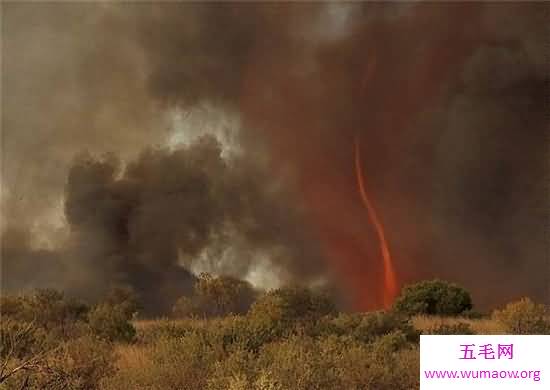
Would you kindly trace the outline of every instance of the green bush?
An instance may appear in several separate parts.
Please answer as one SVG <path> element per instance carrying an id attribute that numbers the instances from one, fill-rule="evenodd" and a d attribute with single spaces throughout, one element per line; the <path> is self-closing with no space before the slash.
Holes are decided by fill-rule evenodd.
<path id="1" fill-rule="evenodd" d="M 550 325 L 549 314 L 543 304 L 538 304 L 527 298 L 523 298 L 515 302 L 509 303 L 506 307 L 501 310 L 496 310 L 493 314 L 493 318 L 501 324 L 502 324 L 506 332 L 519 335 L 526 334 L 550 334 Z"/>
<path id="2" fill-rule="evenodd" d="M 180 318 L 185 317 L 216 317 L 234 314 L 243 314 L 247 312 L 256 297 L 256 292 L 248 282 L 228 276 L 219 276 L 215 277 L 207 273 L 202 273 L 195 284 L 193 295 L 180 297 L 175 303 L 172 309 L 172 314 L 176 317 Z"/>
<path id="3" fill-rule="evenodd" d="M 228 276 L 221 276 L 213 277 L 207 273 L 202 273 L 195 286 L 195 294 L 205 314 L 212 316 L 220 316 L 230 314 L 242 314 L 246 312 L 256 297 L 256 292 L 248 282 Z"/>
<path id="4" fill-rule="evenodd" d="M 85 325 L 86 317 L 89 308 L 86 304 L 74 299 L 66 298 L 63 293 L 49 289 L 36 290 L 30 294 L 17 296 L 9 295 L 2 296 L 0 300 L 0 315 L 4 319 L 28 324 L 32 323 L 34 328 L 38 328 L 48 334 L 48 338 L 55 342 L 56 339 L 58 343 L 66 339 L 78 337 L 86 333 Z"/>
<path id="5" fill-rule="evenodd" d="M 266 292 L 255 301 L 246 317 L 246 323 L 244 327 L 248 335 L 251 348 L 255 349 L 268 342 L 297 333 L 314 333 L 324 317 L 329 316 L 335 313 L 334 305 L 325 294 L 298 287 L 286 287 Z"/>
<path id="6" fill-rule="evenodd" d="M 14 319 L 28 322 L 32 322 L 38 326 L 51 331 L 59 330 L 63 330 L 75 322 L 84 320 L 89 309 L 87 305 L 77 300 L 66 298 L 63 293 L 52 289 L 37 289 L 31 295 L 11 296 L 2 296 L 0 300 L 0 313 L 4 316 Z"/>
<path id="7" fill-rule="evenodd" d="M 400 295 L 397 299 L 394 305 L 395 310 L 410 315 L 424 314 L 429 315 L 458 315 L 472 309 L 472 302 L 470 294 L 463 288 L 455 284 L 437 280 L 425 281 L 405 287 Z"/>
<path id="8" fill-rule="evenodd" d="M 333 319 L 330 319 L 326 332 L 341 335 L 348 335 L 358 341 L 365 343 L 369 343 L 374 341 L 380 337 L 398 331 L 405 335 L 408 342 L 417 342 L 419 335 L 411 323 L 409 318 L 398 313 L 379 311 L 378 312 L 360 313 L 355 313 L 351 314 L 343 313 Z"/>
<path id="9" fill-rule="evenodd" d="M 93 334 L 106 341 L 114 341 L 129 342 L 133 341 L 136 335 L 136 330 L 130 322 L 126 312 L 123 307 L 117 305 L 113 306 L 105 303 L 103 303 L 94 307 L 88 314 L 88 324 Z"/>
<path id="10" fill-rule="evenodd" d="M 315 320 L 326 315 L 335 314 L 335 308 L 333 304 L 325 294 L 298 287 L 289 287 L 273 290 L 265 293 L 256 300 L 249 311 L 249 317 L 271 321 L 275 321 L 290 322 L 300 320 Z"/>

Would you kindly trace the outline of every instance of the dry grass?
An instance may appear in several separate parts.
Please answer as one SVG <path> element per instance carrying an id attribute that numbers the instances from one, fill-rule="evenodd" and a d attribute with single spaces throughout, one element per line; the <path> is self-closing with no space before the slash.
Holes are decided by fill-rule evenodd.
<path id="1" fill-rule="evenodd" d="M 505 334 L 503 326 L 493 319 L 489 318 L 475 319 L 464 317 L 447 317 L 418 315 L 412 318 L 413 326 L 418 330 L 423 331 L 443 325 L 454 325 L 460 323 L 466 323 L 478 334 Z M 153 319 L 149 320 L 143 320 L 135 321 L 134 325 L 138 331 L 145 331 L 159 325 L 171 325 L 176 326 L 191 325 L 196 328 L 206 325 L 207 320 L 199 319 Z"/>
<path id="2" fill-rule="evenodd" d="M 145 367 L 149 366 L 151 362 L 146 355 L 144 346 L 138 345 L 133 345 L 117 344 L 115 347 L 115 353 L 117 358 L 116 365 L 118 369 L 124 370 L 133 369 L 137 369 L 141 367 Z"/>
<path id="3" fill-rule="evenodd" d="M 194 319 L 190 318 L 180 319 L 159 318 L 155 319 L 137 320 L 132 322 L 137 331 L 143 331 L 159 325 L 166 326 L 174 325 L 177 326 L 185 325 L 186 324 L 191 325 L 194 327 L 200 327 L 206 325 L 208 321 L 204 319 Z"/>
<path id="4" fill-rule="evenodd" d="M 412 320 L 414 327 L 421 331 L 423 331 L 443 325 L 454 325 L 458 323 L 464 323 L 469 324 L 476 334 L 484 334 L 488 335 L 497 334 L 504 334 L 505 332 L 503 328 L 499 323 L 492 319 L 473 319 L 461 317 L 448 317 L 426 316 L 415 316 Z"/>

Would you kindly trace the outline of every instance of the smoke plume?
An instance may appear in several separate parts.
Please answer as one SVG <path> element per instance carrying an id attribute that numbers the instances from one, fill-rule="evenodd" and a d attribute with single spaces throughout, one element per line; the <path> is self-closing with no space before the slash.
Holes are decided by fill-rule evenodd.
<path id="1" fill-rule="evenodd" d="M 456 4 L 402 3 L 33 3 L 2 3 L 3 70 L 2 75 L 2 283 L 8 290 L 48 285 L 66 288 L 76 294 L 94 296 L 116 282 L 134 286 L 146 299 L 147 308 L 166 309 L 175 297 L 187 293 L 197 271 L 207 270 L 255 280 L 261 286 L 293 281 L 335 283 L 356 310 L 382 306 L 383 266 L 376 235 L 361 200 L 355 177 L 354 139 L 361 139 L 361 163 L 367 189 L 383 225 L 399 284 L 438 276 L 465 284 L 481 305 L 492 305 L 524 294 L 543 299 L 548 279 L 544 243 L 544 218 L 548 200 L 545 188 L 547 61 L 548 6 L 543 3 Z"/>

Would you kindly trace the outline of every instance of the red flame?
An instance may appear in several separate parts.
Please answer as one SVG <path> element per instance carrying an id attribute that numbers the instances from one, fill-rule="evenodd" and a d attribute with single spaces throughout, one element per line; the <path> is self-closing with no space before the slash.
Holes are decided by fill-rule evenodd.
<path id="1" fill-rule="evenodd" d="M 363 203 L 367 210 L 369 218 L 377 233 L 378 238 L 383 261 L 384 282 L 383 289 L 383 299 L 384 307 L 386 308 L 390 307 L 397 294 L 397 283 L 394 269 L 387 241 L 385 235 L 383 226 L 371 201 L 367 194 L 364 178 L 361 165 L 361 158 L 358 138 L 355 139 L 355 167 L 358 186 L 360 195 Z"/>

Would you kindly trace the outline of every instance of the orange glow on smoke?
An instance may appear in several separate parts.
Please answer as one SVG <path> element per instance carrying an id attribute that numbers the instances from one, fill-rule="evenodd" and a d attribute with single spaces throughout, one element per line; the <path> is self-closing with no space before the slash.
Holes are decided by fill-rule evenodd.
<path id="1" fill-rule="evenodd" d="M 361 164 L 380 164 L 388 169 L 383 175 L 384 191 L 395 212 L 384 214 L 384 220 L 400 238 L 399 247 L 393 245 L 391 254 L 399 259 L 399 282 L 418 279 L 423 274 L 413 261 L 430 250 L 422 245 L 433 235 L 429 221 L 419 224 L 398 210 L 411 210 L 414 217 L 424 216 L 424 201 L 431 193 L 430 183 L 407 181 L 409 158 L 418 158 L 417 162 L 428 170 L 435 159 L 438 136 L 437 129 L 419 124 L 420 115 L 444 104 L 444 92 L 458 80 L 465 62 L 479 46 L 482 29 L 480 4 L 467 3 L 438 7 L 428 3 L 419 3 L 397 17 L 358 23 L 347 38 L 328 42 L 319 42 L 305 51 L 303 41 L 286 32 L 291 25 L 306 25 L 308 16 L 317 14 L 301 3 L 284 3 L 269 9 L 261 19 L 267 33 L 257 39 L 245 64 L 239 102 L 244 129 L 261 129 L 273 170 L 291 181 L 298 204 L 302 205 L 304 229 L 313 242 L 319 242 L 319 256 L 351 307 L 358 311 L 374 310 L 390 304 L 397 291 L 397 284 L 385 234 L 370 199 Z M 384 262 L 371 255 L 373 245 L 365 234 L 365 224 L 376 226 L 377 233 L 371 238 L 380 242 Z M 359 129 L 362 137 L 376 140 L 369 155 L 359 153 L 359 145 L 352 142 Z M 382 182 L 378 173 L 374 172 L 368 183 Z M 355 149 L 355 166 L 351 167 L 350 155 Z M 422 42 L 422 55 L 418 56 L 418 42 Z M 468 20 L 469 28 L 464 30 L 464 20 Z M 380 212 L 382 204 L 374 202 Z"/>
<path id="2" fill-rule="evenodd" d="M 358 186 L 362 201 L 367 210 L 369 218 L 375 229 L 377 234 L 383 261 L 384 282 L 383 289 L 383 299 L 384 307 L 386 308 L 390 307 L 397 294 L 397 283 L 394 269 L 387 241 L 385 235 L 383 226 L 370 199 L 369 198 L 366 191 L 364 178 L 361 165 L 361 158 L 358 138 L 355 139 L 355 168 Z"/>

